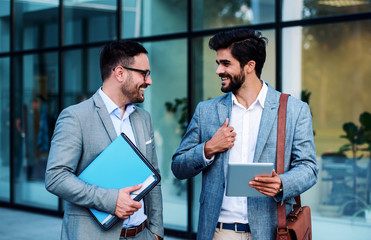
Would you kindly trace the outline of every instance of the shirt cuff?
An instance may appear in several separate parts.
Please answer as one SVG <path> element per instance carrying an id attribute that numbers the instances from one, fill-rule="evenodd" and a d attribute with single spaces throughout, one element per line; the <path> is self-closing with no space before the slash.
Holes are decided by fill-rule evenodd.
<path id="1" fill-rule="evenodd" d="M 211 155 L 213 156 L 209 159 L 207 159 L 205 155 L 204 147 L 203 145 L 203 149 L 202 153 L 203 151 L 203 156 L 204 162 L 208 165 L 212 164 L 213 160 L 214 162 L 215 156 L 216 155 Z"/>

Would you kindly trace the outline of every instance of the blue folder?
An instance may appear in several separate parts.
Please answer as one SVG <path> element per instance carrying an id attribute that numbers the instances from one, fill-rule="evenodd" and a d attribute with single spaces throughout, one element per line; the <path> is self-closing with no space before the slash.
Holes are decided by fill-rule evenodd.
<path id="1" fill-rule="evenodd" d="M 110 188 L 119 189 L 136 185 L 143 183 L 142 188 L 130 194 L 131 198 L 139 202 L 143 197 L 159 183 L 161 179 L 159 174 L 151 164 L 123 132 L 102 152 L 98 156 L 78 177 L 82 180 L 90 184 L 105 188 Z M 94 209 L 89 209 L 90 213 L 103 229 L 106 230 L 110 229 L 119 219 L 117 216 Z"/>

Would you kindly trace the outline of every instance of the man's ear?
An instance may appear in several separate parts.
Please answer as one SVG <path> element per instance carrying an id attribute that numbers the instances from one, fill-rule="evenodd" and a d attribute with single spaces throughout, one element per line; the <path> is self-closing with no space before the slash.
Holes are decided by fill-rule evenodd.
<path id="1" fill-rule="evenodd" d="M 251 60 L 245 65 L 244 69 L 248 74 L 253 72 L 254 71 L 255 71 L 256 62 L 252 60 Z"/>
<path id="2" fill-rule="evenodd" d="M 118 67 L 117 66 L 113 72 L 113 75 L 118 82 L 123 82 L 126 76 L 126 72 L 128 71 L 124 71 L 123 68 Z"/>

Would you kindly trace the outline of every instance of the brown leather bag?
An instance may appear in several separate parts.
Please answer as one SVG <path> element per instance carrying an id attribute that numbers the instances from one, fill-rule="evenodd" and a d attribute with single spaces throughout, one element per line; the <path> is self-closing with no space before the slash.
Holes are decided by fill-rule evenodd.
<path id="1" fill-rule="evenodd" d="M 276 240 L 312 240 L 311 215 L 310 208 L 307 206 L 301 206 L 300 194 L 299 196 L 295 197 L 296 204 L 294 206 L 292 211 L 286 219 L 286 208 L 285 204 L 277 203 L 277 218 L 278 224 Z M 280 104 L 278 112 L 278 118 L 277 141 L 277 174 L 283 174 L 284 172 L 285 138 L 286 122 L 286 113 L 288 94 L 281 94 L 280 99 Z"/>

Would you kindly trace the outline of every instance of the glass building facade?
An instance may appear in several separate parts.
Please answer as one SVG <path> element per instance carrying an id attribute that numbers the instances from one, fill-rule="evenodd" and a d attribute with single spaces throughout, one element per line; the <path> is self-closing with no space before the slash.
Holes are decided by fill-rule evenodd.
<path id="1" fill-rule="evenodd" d="M 62 109 L 90 97 L 102 85 L 99 69 L 99 51 L 106 41 L 121 39 L 133 39 L 143 43 L 149 53 L 153 85 L 146 90 L 146 101 L 140 105 L 152 114 L 156 144 L 161 173 L 164 204 L 164 222 L 167 234 L 193 238 L 197 230 L 201 176 L 181 181 L 174 177 L 170 168 L 172 155 L 175 151 L 198 102 L 221 95 L 219 78 L 216 74 L 215 52 L 208 48 L 208 41 L 216 32 L 232 28 L 248 27 L 260 30 L 268 38 L 267 57 L 261 78 L 277 89 L 308 102 L 312 112 L 318 163 L 320 168 L 319 182 L 302 196 L 302 202 L 312 208 L 313 239 L 326 239 L 327 235 L 339 239 L 366 239 L 371 233 L 371 220 L 367 220 L 367 206 L 371 209 L 371 147 L 370 143 L 371 83 L 371 0 L 330 0 L 326 1 L 304 0 L 113 0 L 102 1 L 93 0 L 0 0 L 0 205 L 9 207 L 59 215 L 63 214 L 63 201 L 45 190 L 44 175 L 50 144 L 55 122 Z"/>

